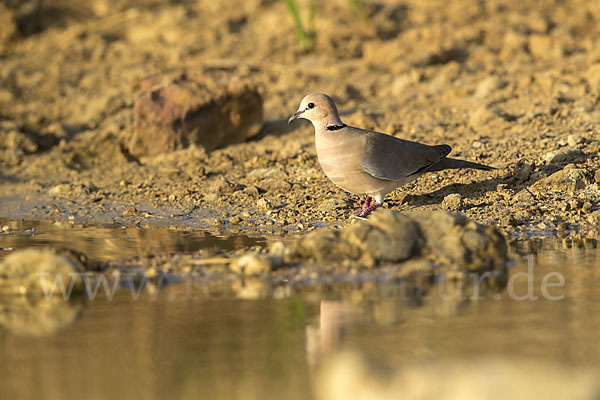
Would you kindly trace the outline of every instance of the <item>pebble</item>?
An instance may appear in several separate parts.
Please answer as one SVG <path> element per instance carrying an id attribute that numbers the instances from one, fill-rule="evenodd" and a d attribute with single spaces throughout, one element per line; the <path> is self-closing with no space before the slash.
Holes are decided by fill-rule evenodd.
<path id="1" fill-rule="evenodd" d="M 564 164 L 582 161 L 586 158 L 584 153 L 580 149 L 564 148 L 562 149 L 554 150 L 544 154 L 543 157 L 544 161 L 549 164 Z"/>
<path id="2" fill-rule="evenodd" d="M 526 160 L 519 160 L 514 168 L 513 173 L 514 178 L 520 181 L 528 181 L 535 168 L 535 164 Z"/>
<path id="3" fill-rule="evenodd" d="M 585 141 L 584 140 L 581 136 L 577 135 L 575 135 L 569 134 L 567 140 L 568 145 L 572 147 L 576 147 L 578 145 L 583 143 Z"/>
<path id="4" fill-rule="evenodd" d="M 258 209 L 265 210 L 272 208 L 272 203 L 267 199 L 263 197 L 257 201 L 256 205 Z"/>
<path id="5" fill-rule="evenodd" d="M 459 211 L 463 206 L 463 200 L 461 195 L 456 193 L 455 193 L 445 196 L 441 204 L 441 207 L 446 210 L 453 211 Z"/>

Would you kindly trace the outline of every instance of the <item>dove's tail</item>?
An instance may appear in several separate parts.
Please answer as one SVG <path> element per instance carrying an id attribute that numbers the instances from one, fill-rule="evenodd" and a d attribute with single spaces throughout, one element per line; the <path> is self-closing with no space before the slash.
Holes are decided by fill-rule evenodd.
<path id="1" fill-rule="evenodd" d="M 496 168 L 481 164 L 463 160 L 450 158 L 444 158 L 430 167 L 423 172 L 432 172 L 439 171 L 447 169 L 462 169 L 464 168 L 475 169 L 491 171 L 489 170 L 495 170 Z"/>

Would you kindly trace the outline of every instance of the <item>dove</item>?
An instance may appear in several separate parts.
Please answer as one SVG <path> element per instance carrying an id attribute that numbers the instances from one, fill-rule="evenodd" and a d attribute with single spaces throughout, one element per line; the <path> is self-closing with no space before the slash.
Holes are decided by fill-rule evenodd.
<path id="1" fill-rule="evenodd" d="M 320 165 L 328 178 L 337 186 L 346 191 L 356 195 L 366 195 L 366 200 L 361 210 L 353 215 L 365 218 L 378 207 L 382 205 L 387 194 L 427 173 L 449 169 L 460 169 L 467 168 L 483 170 L 494 170 L 495 168 L 481 164 L 447 157 L 452 148 L 447 144 L 429 145 L 403 139 L 379 132 L 366 130 L 346 125 L 341 121 L 335 102 L 327 94 L 310 94 L 303 98 L 297 111 L 289 118 L 288 124 L 303 117 L 311 122 L 315 130 L 315 141 L 317 154 Z"/>

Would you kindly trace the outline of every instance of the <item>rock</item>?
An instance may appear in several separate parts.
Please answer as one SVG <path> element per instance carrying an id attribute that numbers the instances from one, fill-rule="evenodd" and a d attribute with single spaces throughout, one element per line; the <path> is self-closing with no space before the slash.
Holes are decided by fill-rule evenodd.
<path id="1" fill-rule="evenodd" d="M 460 194 L 453 193 L 455 194 L 450 194 L 444 197 L 444 198 L 441 204 L 441 208 L 447 210 L 452 211 L 456 211 L 460 210 L 463 206 L 463 202 L 462 197 Z"/>
<path id="2" fill-rule="evenodd" d="M 588 222 L 593 225 L 597 228 L 600 228 L 600 210 L 597 210 L 593 212 L 589 214 L 589 215 L 587 218 Z"/>
<path id="3" fill-rule="evenodd" d="M 582 168 L 577 168 L 574 164 L 569 164 L 562 169 L 547 177 L 539 180 L 534 184 L 532 188 L 539 191 L 543 190 L 571 192 L 582 189 L 591 183 L 591 179 L 586 170 Z"/>
<path id="4" fill-rule="evenodd" d="M 262 180 L 258 183 L 258 187 L 266 191 L 271 192 L 285 192 L 291 190 L 291 184 L 286 181 L 282 179 L 274 178 L 267 178 Z"/>
<path id="5" fill-rule="evenodd" d="M 408 216 L 402 213 L 386 212 L 376 213 L 365 223 L 356 224 L 347 229 L 343 230 L 340 238 L 360 251 L 364 260 L 379 262 L 401 262 L 410 258 L 418 252 L 422 244 L 422 240 L 417 223 Z"/>
<path id="6" fill-rule="evenodd" d="M 292 259 L 296 258 L 303 259 L 312 259 L 320 263 L 335 262 L 341 262 L 346 259 L 357 260 L 362 253 L 359 249 L 340 239 L 340 231 L 331 229 L 318 229 L 302 237 L 299 241 L 295 243 L 290 251 Z"/>
<path id="7" fill-rule="evenodd" d="M 574 147 L 578 146 L 580 144 L 584 143 L 584 139 L 580 136 L 578 135 L 574 135 L 570 134 L 567 138 L 567 142 L 569 146 Z"/>
<path id="8" fill-rule="evenodd" d="M 248 175 L 248 177 L 253 178 L 258 180 L 268 178 L 286 179 L 288 176 L 283 170 L 279 168 L 274 167 L 272 168 L 258 168 L 251 171 Z"/>
<path id="9" fill-rule="evenodd" d="M 594 174 L 594 178 L 595 182 L 600 183 L 600 169 L 597 169 Z"/>
<path id="10" fill-rule="evenodd" d="M 243 192 L 247 195 L 251 197 L 255 197 L 259 196 L 260 193 L 257 187 L 253 186 L 248 186 L 243 189 Z"/>
<path id="11" fill-rule="evenodd" d="M 329 212 L 338 209 L 343 209 L 347 207 L 348 207 L 348 201 L 345 201 L 347 200 L 336 197 L 332 197 L 324 200 L 317 206 L 317 210 L 325 212 Z"/>
<path id="12" fill-rule="evenodd" d="M 75 195 L 89 195 L 98 189 L 93 185 L 77 184 L 67 183 L 62 183 L 52 187 L 48 190 L 48 194 L 53 196 L 62 197 L 69 197 Z"/>
<path id="13" fill-rule="evenodd" d="M 544 161 L 549 164 L 564 164 L 576 162 L 583 162 L 586 158 L 585 154 L 579 149 L 564 148 L 552 151 L 551 151 L 543 155 Z"/>
<path id="14" fill-rule="evenodd" d="M 271 202 L 267 199 L 266 198 L 262 198 L 258 200 L 256 204 L 257 208 L 263 210 L 267 210 L 272 208 L 272 206 Z"/>
<path id="15" fill-rule="evenodd" d="M 504 238 L 495 228 L 478 224 L 461 215 L 442 211 L 405 213 L 383 210 L 378 210 L 367 221 L 359 221 L 346 227 L 341 231 L 330 229 L 320 229 L 306 235 L 293 245 L 290 257 L 302 260 L 314 260 L 320 263 L 340 263 L 346 260 L 359 260 L 366 266 L 373 266 L 385 263 L 394 263 L 422 257 L 440 262 L 444 260 L 459 268 L 476 271 L 496 269 L 503 269 L 507 252 Z"/>
<path id="16" fill-rule="evenodd" d="M 231 194 L 234 190 L 234 185 L 228 181 L 226 178 L 220 175 L 210 180 L 206 187 L 206 193 L 213 193 L 221 195 L 226 194 Z"/>
<path id="17" fill-rule="evenodd" d="M 81 267 L 74 262 L 72 258 L 61 255 L 50 249 L 30 248 L 14 252 L 4 259 L 0 266 L 0 292 L 5 293 L 36 295 L 56 296 L 84 293 L 84 282 Z M 61 293 L 62 288 L 66 289 L 66 293 Z"/>
<path id="18" fill-rule="evenodd" d="M 276 268 L 280 267 L 283 263 L 283 261 L 280 257 L 274 256 L 267 256 L 255 253 L 249 253 L 233 260 L 229 266 L 230 270 L 237 274 L 252 276 L 265 274 Z"/>
<path id="19" fill-rule="evenodd" d="M 138 156 L 147 155 L 154 155 L 184 148 L 193 143 L 210 150 L 230 144 L 240 142 L 257 134 L 262 124 L 262 98 L 256 87 L 250 80 L 221 71 L 208 73 L 195 72 L 153 76 L 141 82 L 142 91 L 135 100 L 134 111 L 134 132 L 129 145 L 130 153 Z"/>
<path id="20" fill-rule="evenodd" d="M 536 199 L 535 198 L 532 193 L 528 190 L 524 189 L 520 191 L 512 198 L 517 202 L 528 203 Z"/>
<path id="21" fill-rule="evenodd" d="M 519 160 L 515 165 L 513 171 L 513 176 L 516 180 L 521 181 L 528 181 L 531 175 L 535 169 L 535 164 L 526 160 Z"/>
<path id="22" fill-rule="evenodd" d="M 480 81 L 475 92 L 473 96 L 475 98 L 482 98 L 487 96 L 497 90 L 503 88 L 507 86 L 507 82 L 503 80 L 496 76 L 490 76 Z"/>
<path id="23" fill-rule="evenodd" d="M 580 207 L 581 209 L 582 204 L 579 200 L 575 199 L 571 199 L 568 203 L 570 210 L 578 210 Z"/>

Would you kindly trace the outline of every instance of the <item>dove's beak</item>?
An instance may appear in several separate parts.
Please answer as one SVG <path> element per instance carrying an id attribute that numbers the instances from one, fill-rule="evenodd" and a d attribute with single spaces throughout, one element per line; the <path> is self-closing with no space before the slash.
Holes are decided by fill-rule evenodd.
<path id="1" fill-rule="evenodd" d="M 291 116 L 288 120 L 288 124 L 292 124 L 291 123 L 299 118 L 300 118 L 301 114 L 304 113 L 304 110 L 299 110 Z"/>

